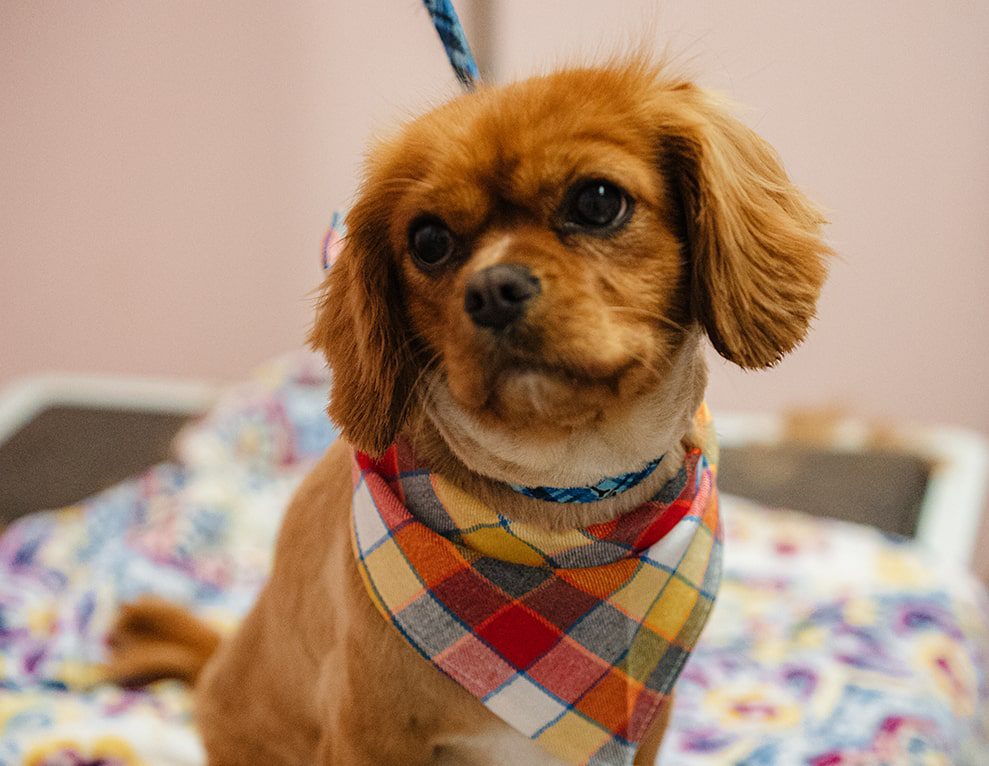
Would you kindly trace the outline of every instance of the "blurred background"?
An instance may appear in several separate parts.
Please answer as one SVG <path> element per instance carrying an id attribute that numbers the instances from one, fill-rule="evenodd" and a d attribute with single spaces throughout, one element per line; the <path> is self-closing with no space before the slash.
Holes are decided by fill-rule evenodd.
<path id="1" fill-rule="evenodd" d="M 456 93 L 458 88 L 419 0 L 150 2 L 8 2 L 0 6 L 0 388 L 41 373 L 79 373 L 220 382 L 242 379 L 259 362 L 303 343 L 320 277 L 320 241 L 334 209 L 348 207 L 368 138 Z M 779 367 L 765 373 L 744 373 L 713 358 L 710 400 L 715 411 L 777 411 L 826 407 L 880 423 L 950 424 L 989 433 L 989 304 L 989 4 L 981 0 L 857 2 L 690 0 L 595 2 L 584 0 L 461 0 L 457 3 L 487 79 L 500 82 L 641 45 L 670 53 L 676 69 L 744 104 L 741 116 L 779 150 L 792 176 L 830 215 L 829 239 L 837 253 L 810 340 Z"/>

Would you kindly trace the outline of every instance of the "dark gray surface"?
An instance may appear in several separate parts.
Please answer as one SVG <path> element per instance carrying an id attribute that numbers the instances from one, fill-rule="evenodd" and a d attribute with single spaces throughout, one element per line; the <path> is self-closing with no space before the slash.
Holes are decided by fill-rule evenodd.
<path id="1" fill-rule="evenodd" d="M 836 452 L 826 449 L 793 444 L 776 446 L 749 445 L 743 448 L 722 448 L 718 473 L 718 486 L 721 491 L 739 495 L 773 507 L 781 507 L 870 525 L 889 532 L 913 538 L 930 470 L 926 461 L 915 456 L 889 451 Z"/>
<path id="2" fill-rule="evenodd" d="M 187 415 L 144 411 L 102 409 L 70 406 L 54 406 L 43 410 L 0 446 L 0 527 L 31 511 L 69 505 L 142 471 L 149 466 L 169 457 L 171 441 L 178 430 L 189 419 Z"/>

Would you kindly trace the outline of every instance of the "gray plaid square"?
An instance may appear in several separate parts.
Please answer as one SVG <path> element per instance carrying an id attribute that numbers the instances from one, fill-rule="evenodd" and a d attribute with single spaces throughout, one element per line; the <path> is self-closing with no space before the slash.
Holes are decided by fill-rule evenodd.
<path id="1" fill-rule="evenodd" d="M 627 649 L 631 644 L 639 625 L 610 605 L 603 603 L 594 608 L 591 612 L 572 628 L 568 635 L 609 664 L 614 663 Z"/>
<path id="2" fill-rule="evenodd" d="M 614 764 L 620 764 L 631 763 L 634 757 L 634 752 L 630 745 L 621 743 L 615 739 L 611 739 L 595 752 L 588 762 L 588 766 L 611 766 Z"/>
<path id="3" fill-rule="evenodd" d="M 603 540 L 588 546 L 583 546 L 566 550 L 554 555 L 553 564 L 558 568 L 579 568 L 604 565 L 612 563 L 628 556 L 628 548 Z"/>
<path id="4" fill-rule="evenodd" d="M 447 535 L 456 530 L 456 526 L 435 494 L 430 479 L 429 474 L 425 472 L 419 475 L 403 477 L 402 483 L 406 496 L 407 506 L 417 519 L 434 531 L 440 534 Z"/>
<path id="5" fill-rule="evenodd" d="M 689 654 L 678 646 L 671 644 L 659 663 L 646 683 L 649 688 L 663 694 L 669 693 L 678 677 Z"/>
<path id="6" fill-rule="evenodd" d="M 435 656 L 458 640 L 467 633 L 466 629 L 459 623 L 429 594 L 425 594 L 397 614 L 395 618 L 399 625 L 421 645 L 430 655 Z M 421 627 L 425 630 L 414 630 L 416 625 Z"/>
<path id="7" fill-rule="evenodd" d="M 525 595 L 544 582 L 550 575 L 549 571 L 544 568 L 515 564 L 488 557 L 477 559 L 473 567 L 481 574 L 513 598 L 519 598 Z"/>

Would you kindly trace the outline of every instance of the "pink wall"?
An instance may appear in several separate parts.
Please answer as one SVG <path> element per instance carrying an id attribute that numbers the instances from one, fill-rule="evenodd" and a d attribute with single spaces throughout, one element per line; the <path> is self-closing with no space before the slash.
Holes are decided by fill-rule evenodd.
<path id="1" fill-rule="evenodd" d="M 311 316 L 311 292 L 319 282 L 318 246 L 332 208 L 347 205 L 367 135 L 457 90 L 419 0 L 170 3 L 131 0 L 124 2 L 4 3 L 0 15 L 0 386 L 17 376 L 54 370 L 236 379 L 270 355 L 300 345 Z M 831 212 L 830 238 L 838 253 L 811 341 L 778 369 L 748 375 L 717 363 L 710 398 L 718 408 L 755 409 L 837 404 L 874 417 L 963 424 L 989 433 L 989 265 L 989 4 L 975 0 L 929 3 L 791 0 L 742 3 L 731 0 L 541 0 L 461 1 L 462 11 L 480 3 L 493 27 L 477 46 L 490 54 L 499 79 L 645 42 L 677 52 L 684 68 L 749 107 L 745 118 L 778 147 L 793 175 Z"/>
<path id="2" fill-rule="evenodd" d="M 310 291 L 319 283 L 318 244 L 332 208 L 347 203 L 366 136 L 456 89 L 419 0 L 170 3 L 137 0 L 95 3 L 6 3 L 0 10 L 0 210 L 0 384 L 18 375 L 54 369 L 236 378 L 273 353 L 301 344 L 310 315 Z M 671 47 L 701 82 L 722 88 L 749 108 L 744 117 L 778 147 L 793 174 L 831 213 L 830 239 L 839 252 L 811 341 L 778 370 L 746 375 L 719 365 L 711 397 L 719 406 L 741 409 L 836 403 L 872 415 L 958 423 L 989 431 L 989 361 L 989 214 L 989 4 L 978 1 L 941 3 L 684 0 L 608 2 L 581 0 L 505 0 L 492 6 L 494 26 L 489 43 L 500 79 L 645 39 Z"/>
<path id="3" fill-rule="evenodd" d="M 599 51 L 612 52 L 644 38 L 679 55 L 682 68 L 748 107 L 742 117 L 777 147 L 794 177 L 830 212 L 829 238 L 838 253 L 810 341 L 775 371 L 747 375 L 722 364 L 716 368 L 710 397 L 720 408 L 773 410 L 781 406 L 835 404 L 874 416 L 965 425 L 989 432 L 989 187 L 989 2 L 924 3 L 794 0 L 743 3 L 730 0 L 643 0 L 606 3 L 596 0 L 503 0 L 494 34 L 498 76 L 506 77 Z"/>
<path id="4" fill-rule="evenodd" d="M 311 316 L 311 295 L 320 280 L 319 245 L 333 207 L 346 206 L 370 129 L 386 126 L 427 102 L 457 91 L 438 41 L 420 2 L 244 2 L 172 3 L 132 0 L 125 2 L 4 3 L 0 11 L 0 385 L 17 376 L 51 370 L 127 373 L 236 379 L 266 357 L 301 345 Z"/>

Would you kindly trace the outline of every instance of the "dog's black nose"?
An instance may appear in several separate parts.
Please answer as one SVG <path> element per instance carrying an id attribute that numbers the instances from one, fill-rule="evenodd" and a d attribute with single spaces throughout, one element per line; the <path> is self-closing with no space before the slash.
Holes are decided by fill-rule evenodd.
<path id="1" fill-rule="evenodd" d="M 524 266 L 513 264 L 500 264 L 483 269 L 471 276 L 466 285 L 464 304 L 464 308 L 476 325 L 493 329 L 503 329 L 523 315 L 530 300 L 540 292 L 540 280 Z"/>

